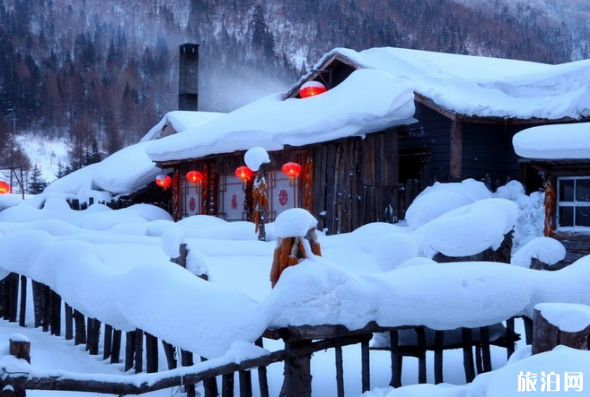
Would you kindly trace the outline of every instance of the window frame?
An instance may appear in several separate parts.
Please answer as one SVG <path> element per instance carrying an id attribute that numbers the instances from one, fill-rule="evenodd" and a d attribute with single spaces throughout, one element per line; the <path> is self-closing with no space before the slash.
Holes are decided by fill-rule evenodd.
<path id="1" fill-rule="evenodd" d="M 590 201 L 577 201 L 577 182 L 581 180 L 590 180 L 590 176 L 563 176 L 557 178 L 556 205 L 556 230 L 562 232 L 585 232 L 590 233 L 590 226 L 582 226 L 576 225 L 576 208 L 590 207 Z M 561 201 L 561 192 L 562 182 L 567 180 L 571 180 L 574 181 L 573 192 L 573 201 Z M 562 226 L 560 218 L 560 208 L 564 207 L 570 207 L 573 209 L 572 218 L 572 226 Z"/>

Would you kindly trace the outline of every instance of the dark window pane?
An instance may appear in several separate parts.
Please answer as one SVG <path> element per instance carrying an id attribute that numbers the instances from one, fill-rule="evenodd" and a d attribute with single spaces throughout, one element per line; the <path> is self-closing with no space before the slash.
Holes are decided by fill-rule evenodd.
<path id="1" fill-rule="evenodd" d="M 581 226 L 590 227 L 590 207 L 577 207 L 576 210 L 576 226 Z"/>
<path id="2" fill-rule="evenodd" d="M 560 180 L 559 183 L 559 201 L 564 202 L 573 202 L 574 200 L 574 180 Z"/>
<path id="3" fill-rule="evenodd" d="M 559 206 L 559 226 L 562 227 L 569 227 L 573 226 L 573 213 L 574 207 L 563 206 Z"/>
<path id="4" fill-rule="evenodd" d="M 576 201 L 586 202 L 590 202 L 590 179 L 580 179 L 576 181 Z"/>

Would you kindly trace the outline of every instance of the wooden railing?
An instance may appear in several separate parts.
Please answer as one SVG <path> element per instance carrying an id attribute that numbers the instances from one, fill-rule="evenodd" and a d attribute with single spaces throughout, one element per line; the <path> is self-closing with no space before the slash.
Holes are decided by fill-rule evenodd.
<path id="1" fill-rule="evenodd" d="M 113 376 L 59 373 L 35 369 L 33 376 L 26 373 L 5 374 L 4 386 L 8 384 L 16 391 L 36 390 L 84 391 L 119 395 L 138 394 L 181 385 L 190 397 L 195 395 L 195 384 L 203 382 L 205 397 L 219 396 L 231 397 L 237 388 L 241 397 L 253 396 L 251 370 L 257 369 L 260 397 L 270 396 L 266 368 L 273 363 L 283 362 L 285 367 L 283 385 L 279 396 L 311 397 L 311 362 L 313 353 L 334 348 L 336 372 L 336 396 L 344 396 L 344 372 L 342 348 L 348 345 L 359 345 L 361 350 L 361 387 L 363 392 L 370 390 L 370 341 L 375 333 L 387 333 L 391 345 L 378 348 L 389 350 L 391 355 L 391 386 L 401 386 L 402 360 L 405 355 L 418 357 L 419 382 L 426 382 L 426 351 L 434 351 L 434 374 L 436 384 L 443 381 L 443 351 L 450 349 L 463 349 L 466 378 L 469 382 L 479 373 L 491 370 L 489 346 L 495 344 L 507 348 L 507 357 L 514 351 L 514 343 L 518 337 L 514 330 L 514 319 L 508 319 L 505 337 L 490 341 L 488 327 L 479 328 L 479 338 L 473 338 L 474 330 L 466 328 L 461 330 L 462 342 L 454 345 L 444 344 L 445 332 L 429 330 L 423 327 L 381 327 L 373 322 L 359 330 L 350 330 L 342 326 L 302 326 L 267 330 L 257 343 L 261 347 L 263 338 L 284 341 L 284 349 L 238 363 L 226 362 L 219 359 L 194 363 L 191 352 L 182 352 L 177 360 L 174 347 L 161 340 L 169 367 L 164 370 L 158 367 L 159 339 L 140 330 L 125 333 L 124 367 L 126 372 L 133 370 L 134 374 Z M 103 335 L 103 358 L 119 364 L 123 333 L 95 319 L 87 318 L 61 300 L 58 294 L 41 284 L 33 282 L 35 326 L 59 337 L 65 324 L 65 340 L 74 340 L 75 345 L 86 344 L 86 349 L 90 355 L 99 355 L 99 335 Z M 12 274 L 0 283 L 3 319 L 25 326 L 27 278 Z M 417 344 L 408 346 L 401 343 L 399 335 L 404 332 L 416 332 Z M 435 345 L 426 343 L 425 331 L 436 332 Z M 216 377 L 221 377 L 221 391 L 217 387 Z M 65 318 L 61 319 L 62 305 L 65 306 Z M 525 319 L 525 324 L 530 324 L 530 320 Z M 239 381 L 235 385 L 236 374 Z"/>

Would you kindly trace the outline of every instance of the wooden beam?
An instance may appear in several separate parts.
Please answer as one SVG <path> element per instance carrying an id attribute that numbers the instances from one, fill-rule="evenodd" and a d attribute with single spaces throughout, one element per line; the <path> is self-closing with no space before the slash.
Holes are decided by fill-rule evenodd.
<path id="1" fill-rule="evenodd" d="M 463 138 L 462 123 L 457 121 L 453 121 L 451 126 L 450 139 L 450 174 L 451 180 L 456 181 L 461 181 L 463 174 L 462 166 L 463 156 Z"/>

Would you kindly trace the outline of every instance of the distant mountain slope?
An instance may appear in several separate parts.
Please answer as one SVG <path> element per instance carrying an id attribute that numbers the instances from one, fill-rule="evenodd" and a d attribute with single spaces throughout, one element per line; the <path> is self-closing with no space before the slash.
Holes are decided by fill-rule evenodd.
<path id="1" fill-rule="evenodd" d="M 72 143 L 73 158 L 82 158 L 97 140 L 105 155 L 136 141 L 166 113 L 177 107 L 177 45 L 188 42 L 200 43 L 200 106 L 202 110 L 228 111 L 267 94 L 285 90 L 324 53 L 335 47 L 359 49 L 378 46 L 391 46 L 559 63 L 589 57 L 590 2 L 578 0 L 502 0 L 484 1 L 462 0 L 285 0 L 270 2 L 251 0 L 139 0 L 131 2 L 116 0 L 90 1 L 66 0 L 0 0 L 0 114 L 7 122 L 0 125 L 16 125 L 18 130 L 33 130 L 56 138 L 68 136 Z"/>

